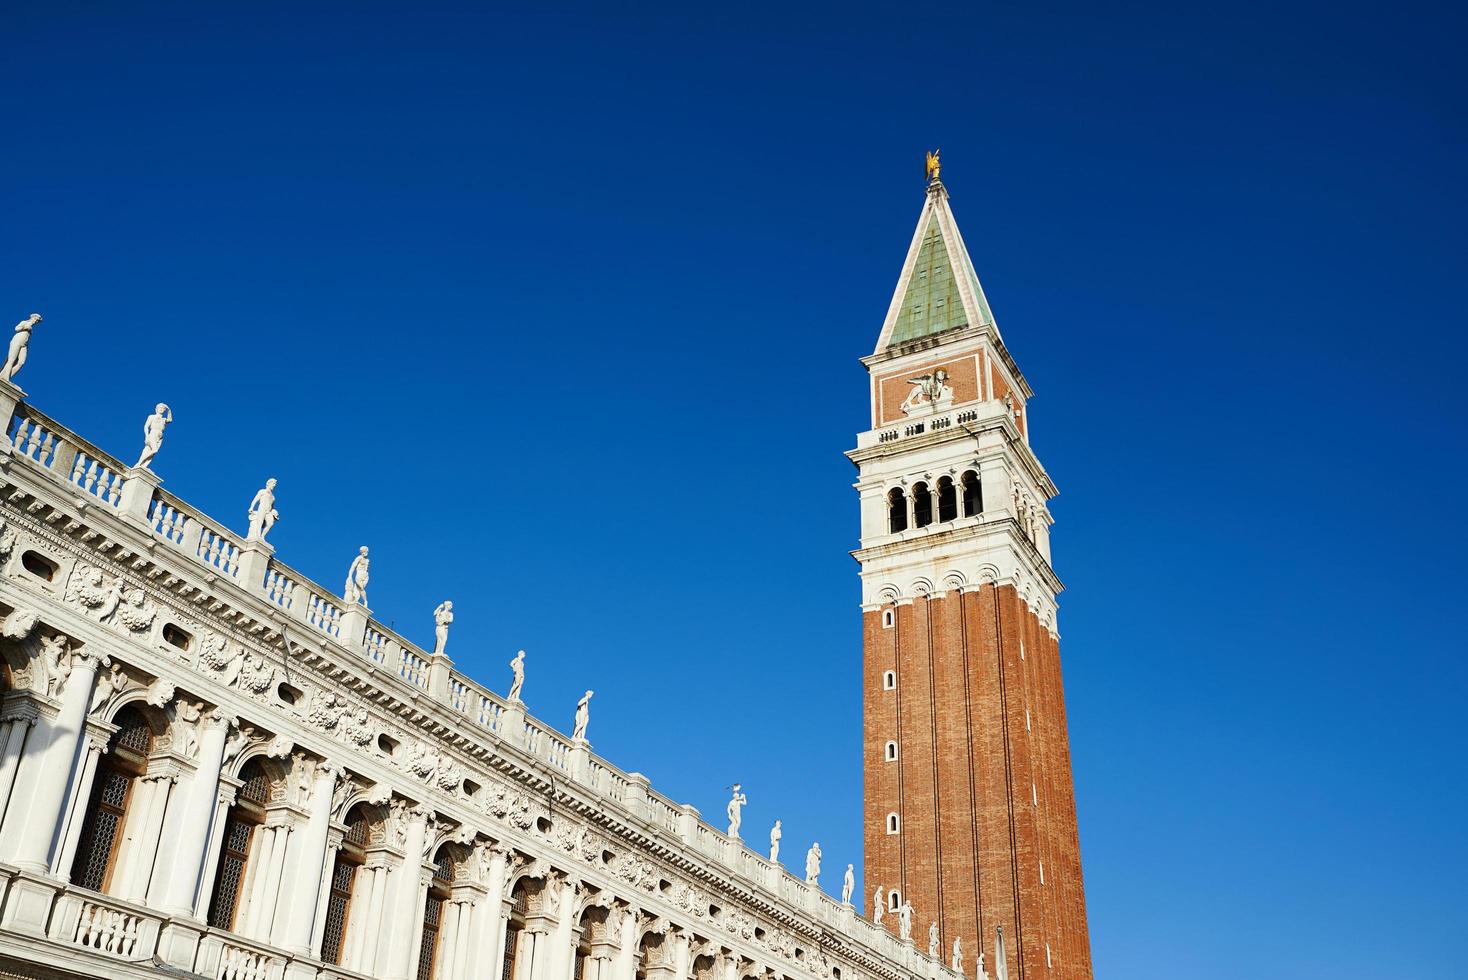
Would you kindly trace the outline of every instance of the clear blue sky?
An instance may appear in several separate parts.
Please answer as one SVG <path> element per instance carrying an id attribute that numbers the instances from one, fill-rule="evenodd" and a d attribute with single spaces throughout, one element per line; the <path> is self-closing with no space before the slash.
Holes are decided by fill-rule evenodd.
<path id="1" fill-rule="evenodd" d="M 360 543 L 373 547 L 372 602 L 378 616 L 428 643 L 434 604 L 451 597 L 459 614 L 449 652 L 501 691 L 514 649 L 528 649 L 531 710 L 564 727 L 583 688 L 597 689 L 590 734 L 597 750 L 716 817 L 734 779 L 747 787 L 750 837 L 782 816 L 788 852 L 820 839 L 831 881 L 860 854 L 858 513 L 846 451 L 868 420 L 864 370 L 922 201 L 922 150 L 941 145 L 954 208 L 1008 343 L 1035 388 L 1033 444 L 1061 487 L 1053 536 L 1084 863 L 1097 975 L 1107 978 L 1315 978 L 1379 971 L 1420 980 L 1461 976 L 1465 922 L 1463 584 L 1465 140 L 1462 15 L 1441 4 L 1154 4 L 604 6 L 599 9 L 354 4 L 349 7 L 5 4 L 0 299 L 7 326 L 36 309 L 45 315 L 21 381 L 41 409 L 130 460 L 151 404 L 167 399 L 178 417 L 156 466 L 171 490 L 243 530 L 245 506 L 266 475 L 280 477 L 277 546 L 287 562 L 334 586 Z"/>

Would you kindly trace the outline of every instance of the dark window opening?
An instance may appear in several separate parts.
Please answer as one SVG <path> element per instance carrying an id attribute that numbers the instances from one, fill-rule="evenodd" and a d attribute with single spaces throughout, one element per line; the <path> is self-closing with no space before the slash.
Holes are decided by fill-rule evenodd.
<path id="1" fill-rule="evenodd" d="M 933 523 L 933 502 L 932 495 L 926 483 L 917 483 L 913 489 L 913 499 L 914 521 L 916 527 L 921 528 L 928 526 Z"/>
<path id="2" fill-rule="evenodd" d="M 907 504 L 904 492 L 901 488 L 895 488 L 888 494 L 889 526 L 889 533 L 897 533 L 906 530 L 908 525 L 907 520 Z"/>
<path id="3" fill-rule="evenodd" d="M 944 476 L 938 482 L 938 522 L 954 521 L 958 515 L 958 506 L 956 489 L 951 478 Z"/>
<path id="4" fill-rule="evenodd" d="M 977 474 L 973 471 L 966 471 L 962 477 L 962 499 L 963 513 L 965 517 L 974 516 L 982 513 L 983 507 L 981 484 Z"/>

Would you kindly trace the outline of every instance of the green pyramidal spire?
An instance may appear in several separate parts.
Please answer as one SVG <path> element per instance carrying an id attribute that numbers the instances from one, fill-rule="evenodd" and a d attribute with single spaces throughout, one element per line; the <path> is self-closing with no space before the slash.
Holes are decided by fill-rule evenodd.
<path id="1" fill-rule="evenodd" d="M 877 347 L 878 351 L 969 325 L 993 324 L 994 320 L 983 291 L 950 209 L 945 187 L 934 178 L 929 185 L 926 201 Z"/>

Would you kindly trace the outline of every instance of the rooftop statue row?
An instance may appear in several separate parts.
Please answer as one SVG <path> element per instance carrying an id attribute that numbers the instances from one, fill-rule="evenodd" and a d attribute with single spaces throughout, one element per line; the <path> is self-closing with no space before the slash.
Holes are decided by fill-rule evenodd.
<path id="1" fill-rule="evenodd" d="M 95 611 L 104 622 L 116 614 L 133 629 L 132 619 L 138 619 L 137 629 L 146 627 L 153 618 L 152 606 L 144 608 L 142 591 L 124 596 L 121 578 L 107 587 L 100 569 L 92 569 L 92 579 L 80 586 L 82 603 Z M 281 517 L 277 504 L 278 479 L 271 477 L 257 490 L 246 509 L 247 527 L 244 542 L 269 548 L 266 539 Z M 151 473 L 151 467 L 163 446 L 166 429 L 175 420 L 169 405 L 159 402 L 143 425 L 143 448 L 133 469 Z M 15 376 L 26 363 L 33 329 L 42 319 L 37 313 L 17 324 L 0 376 L 0 381 L 13 387 Z M 348 566 L 342 596 L 346 607 L 366 607 L 370 570 L 369 548 L 363 545 Z M 434 637 L 433 657 L 444 656 L 454 615 L 452 602 L 446 600 L 433 609 Z M 591 702 L 594 692 L 588 689 L 575 705 L 570 743 L 586 747 Z M 506 700 L 509 705 L 523 707 L 526 653 L 521 649 L 510 662 L 511 682 Z M 728 839 L 738 845 L 743 809 L 749 798 L 736 783 L 728 807 Z M 822 855 L 820 843 L 813 843 L 806 854 L 804 882 L 818 889 Z M 781 820 L 776 820 L 769 834 L 769 861 L 778 867 L 782 832 Z M 854 890 L 854 866 L 848 863 L 842 879 L 841 904 L 850 907 Z M 874 908 L 874 919 L 880 921 L 881 905 Z"/>

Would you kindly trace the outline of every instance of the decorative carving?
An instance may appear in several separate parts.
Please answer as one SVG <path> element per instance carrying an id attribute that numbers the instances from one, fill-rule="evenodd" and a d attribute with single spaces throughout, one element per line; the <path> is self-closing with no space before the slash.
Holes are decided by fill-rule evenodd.
<path id="1" fill-rule="evenodd" d="M 8 526 L 8 522 L 0 515 L 0 561 L 7 559 L 13 550 L 17 540 L 17 533 Z"/>
<path id="2" fill-rule="evenodd" d="M 36 627 L 39 621 L 39 615 L 36 611 L 26 608 L 17 608 L 10 613 L 5 622 L 0 634 L 9 639 L 19 641 L 26 639 Z"/>
<path id="3" fill-rule="evenodd" d="M 222 765 L 227 767 L 234 762 L 251 742 L 256 740 L 256 734 L 253 728 L 246 726 L 237 726 L 226 742 L 223 753 Z"/>
<path id="4" fill-rule="evenodd" d="M 126 674 L 121 665 L 113 664 L 108 673 L 97 675 L 88 711 L 89 715 L 97 715 L 113 697 L 127 689 L 132 679 Z"/>
<path id="5" fill-rule="evenodd" d="M 60 697 L 72 669 L 72 656 L 67 638 L 58 634 L 41 638 L 41 660 L 45 668 L 45 693 L 53 697 Z"/>
<path id="6" fill-rule="evenodd" d="M 294 742 L 289 735 L 277 735 L 267 747 L 265 754 L 268 758 L 283 759 L 290 755 L 294 746 Z"/>
<path id="7" fill-rule="evenodd" d="M 318 688 L 313 694 L 308 711 L 307 719 L 310 723 L 324 731 L 330 732 L 337 727 L 345 707 L 345 700 L 338 694 Z"/>
<path id="8" fill-rule="evenodd" d="M 343 723 L 343 731 L 349 741 L 358 746 L 367 746 L 371 741 L 375 732 L 368 713 L 365 707 L 358 707 L 355 712 L 348 714 Z"/>
<path id="9" fill-rule="evenodd" d="M 169 681 L 162 678 L 157 678 L 149 685 L 145 699 L 147 704 L 159 708 L 164 708 L 174 698 L 175 686 Z"/>
<path id="10" fill-rule="evenodd" d="M 114 613 L 114 620 L 130 632 L 140 633 L 150 628 L 156 615 L 157 607 L 147 601 L 142 589 L 131 589 L 124 594 L 122 603 L 116 606 Z"/>
<path id="11" fill-rule="evenodd" d="M 367 546 L 362 546 L 349 568 L 343 594 L 345 603 L 350 606 L 366 603 L 366 589 L 369 578 L 369 565 L 368 550 Z"/>
<path id="12" fill-rule="evenodd" d="M 147 468 L 161 448 L 166 426 L 174 420 L 169 407 L 164 403 L 158 403 L 153 414 L 145 421 L 144 432 L 144 448 L 134 468 Z"/>
<path id="13" fill-rule="evenodd" d="M 259 490 L 252 500 L 247 513 L 248 519 L 247 540 L 264 542 L 266 536 L 279 518 L 279 512 L 274 508 L 275 499 L 274 490 L 277 484 L 276 478 L 268 478 L 263 488 Z"/>
<path id="14" fill-rule="evenodd" d="M 79 562 L 73 571 L 64 594 L 64 600 L 78 606 L 85 612 L 91 612 L 101 619 L 111 614 L 121 593 L 121 582 L 109 584 L 100 569 Z"/>
<path id="15" fill-rule="evenodd" d="M 445 652 L 449 628 L 454 620 L 452 609 L 452 602 L 445 600 L 434 610 L 435 632 L 435 642 L 434 655 L 439 655 Z"/>
<path id="16" fill-rule="evenodd" d="M 933 372 L 908 379 L 908 384 L 914 386 L 900 407 L 907 416 L 930 413 L 944 410 L 951 406 L 954 398 L 953 388 L 948 384 L 948 372 L 942 369 L 938 369 Z"/>
<path id="17" fill-rule="evenodd" d="M 173 749 L 183 755 L 192 758 L 198 754 L 198 726 L 202 716 L 203 704 L 182 699 L 178 699 L 169 706 L 170 723 Z"/>
<path id="18" fill-rule="evenodd" d="M 33 329 L 42 319 L 40 314 L 34 313 L 15 326 L 13 335 L 10 343 L 6 360 L 0 370 L 0 380 L 11 382 L 26 362 L 28 355 L 28 347 Z"/>
<path id="19" fill-rule="evenodd" d="M 286 776 L 287 800 L 293 804 L 304 807 L 309 801 L 314 767 L 304 752 L 297 751 L 291 755 L 291 763 Z"/>

